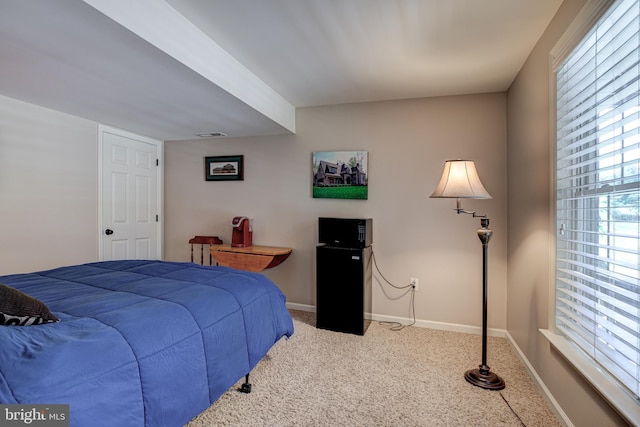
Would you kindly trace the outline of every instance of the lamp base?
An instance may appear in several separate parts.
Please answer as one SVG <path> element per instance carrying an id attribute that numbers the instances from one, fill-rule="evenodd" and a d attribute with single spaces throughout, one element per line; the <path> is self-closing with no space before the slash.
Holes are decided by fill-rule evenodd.
<path id="1" fill-rule="evenodd" d="M 464 376 L 467 382 L 468 382 L 475 386 L 491 390 L 501 390 L 505 388 L 505 383 L 503 379 L 496 374 L 491 372 L 489 367 L 485 365 L 480 365 L 478 369 L 473 369 L 465 372 Z"/>

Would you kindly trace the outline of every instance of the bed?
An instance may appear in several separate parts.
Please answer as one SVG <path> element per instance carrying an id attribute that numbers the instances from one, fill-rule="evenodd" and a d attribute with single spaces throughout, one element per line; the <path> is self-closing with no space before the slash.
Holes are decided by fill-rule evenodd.
<path id="1" fill-rule="evenodd" d="M 32 273 L 0 276 L 0 282 L 43 303 L 57 321 L 27 326 L 0 326 L 0 404 L 69 404 L 70 426 L 182 426 L 206 408 L 250 371 L 279 339 L 293 335 L 293 323 L 285 305 L 284 295 L 266 276 L 225 267 L 212 267 L 186 263 L 155 261 L 126 260 L 91 263 Z"/>

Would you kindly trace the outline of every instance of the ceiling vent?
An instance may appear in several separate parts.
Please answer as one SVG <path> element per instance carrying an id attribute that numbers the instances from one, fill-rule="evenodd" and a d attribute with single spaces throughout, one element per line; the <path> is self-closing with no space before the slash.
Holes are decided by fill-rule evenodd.
<path id="1" fill-rule="evenodd" d="M 201 133 L 195 134 L 196 136 L 204 138 L 221 137 L 225 137 L 228 135 L 222 132 L 210 132 L 208 133 Z"/>

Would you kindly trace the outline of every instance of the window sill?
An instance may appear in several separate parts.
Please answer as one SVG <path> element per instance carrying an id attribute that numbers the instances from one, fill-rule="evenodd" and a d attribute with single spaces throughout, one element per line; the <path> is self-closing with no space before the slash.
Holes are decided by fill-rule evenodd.
<path id="1" fill-rule="evenodd" d="M 637 400 L 613 379 L 594 364 L 589 357 L 565 338 L 547 329 L 538 329 L 552 345 L 594 388 L 620 415 L 633 425 L 640 425 L 640 402 Z"/>

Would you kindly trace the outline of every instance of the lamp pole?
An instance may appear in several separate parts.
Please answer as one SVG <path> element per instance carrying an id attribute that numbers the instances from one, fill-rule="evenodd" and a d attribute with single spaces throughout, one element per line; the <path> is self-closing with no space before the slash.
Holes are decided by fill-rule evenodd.
<path id="1" fill-rule="evenodd" d="M 482 330 L 482 361 L 478 368 L 467 371 L 464 376 L 467 381 L 472 384 L 479 387 L 491 390 L 501 390 L 505 388 L 504 380 L 496 374 L 490 371 L 490 367 L 487 364 L 487 325 L 488 291 L 488 266 L 487 259 L 489 242 L 493 233 L 489 228 L 489 219 L 485 217 L 481 217 L 481 228 L 477 230 L 477 234 L 482 244 L 483 276 L 482 280 L 483 286 Z"/>

